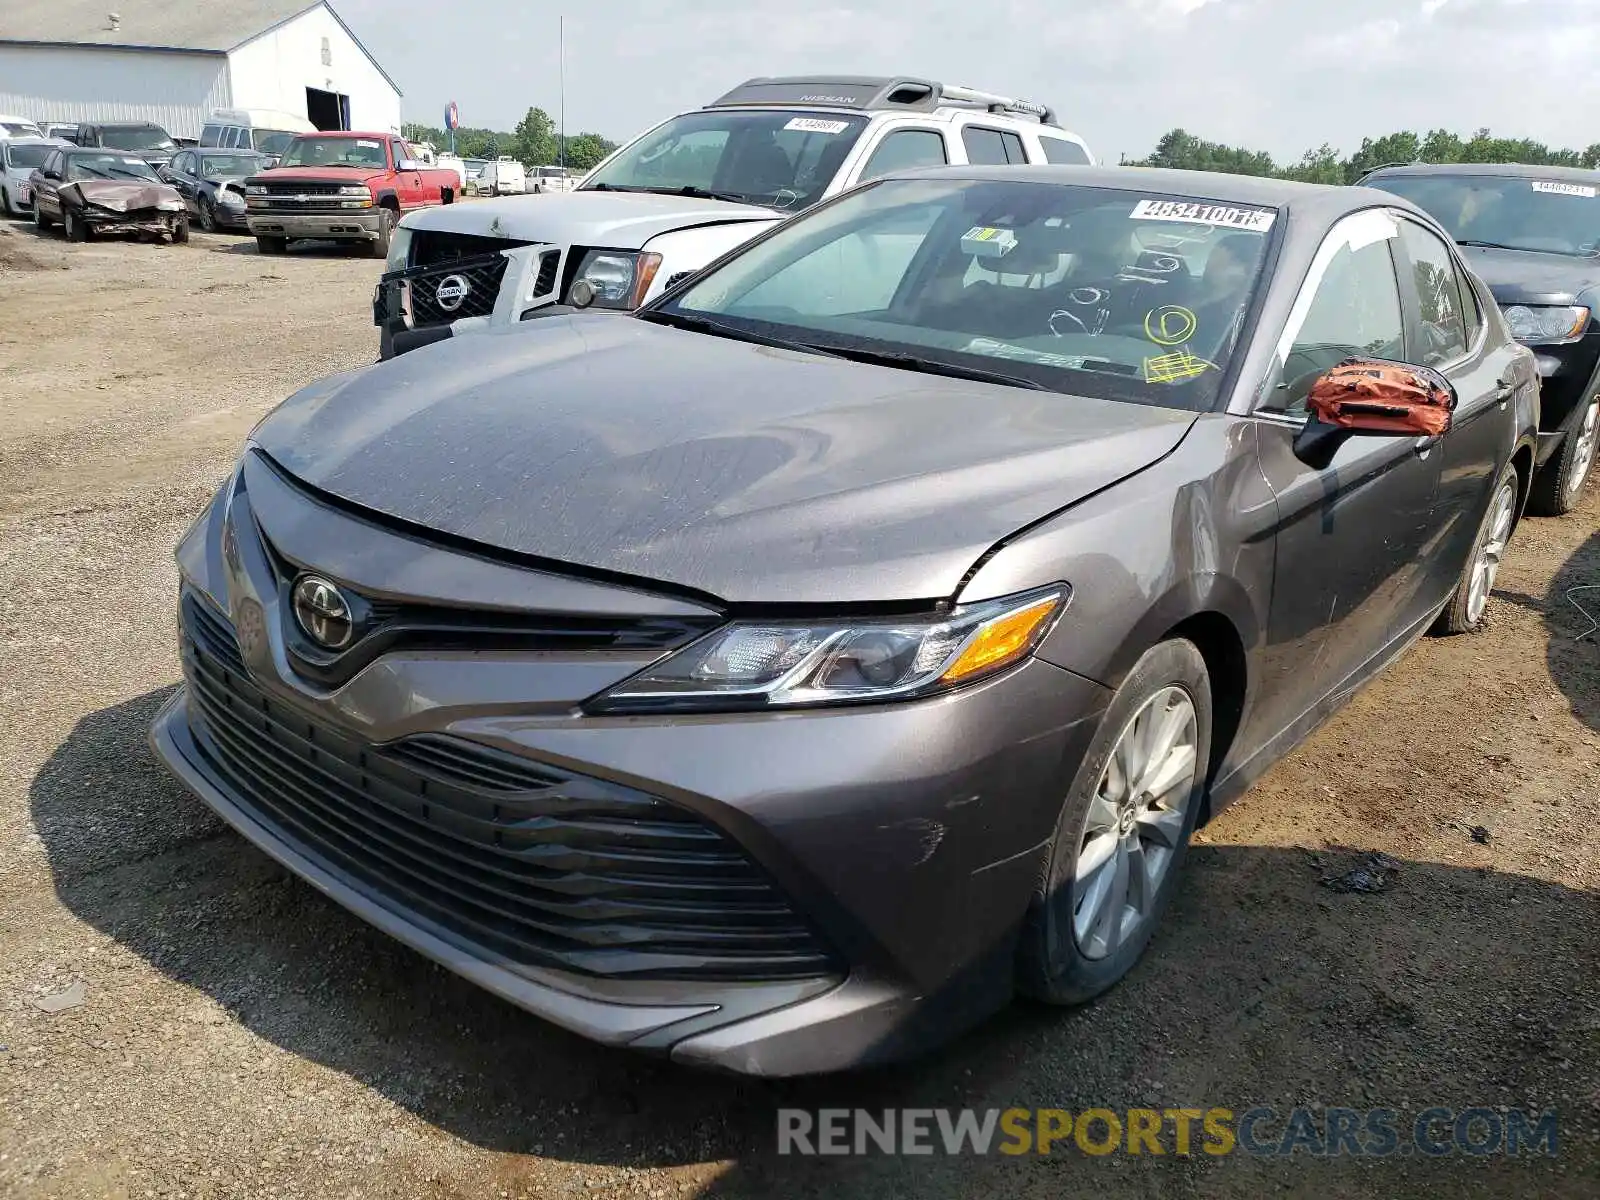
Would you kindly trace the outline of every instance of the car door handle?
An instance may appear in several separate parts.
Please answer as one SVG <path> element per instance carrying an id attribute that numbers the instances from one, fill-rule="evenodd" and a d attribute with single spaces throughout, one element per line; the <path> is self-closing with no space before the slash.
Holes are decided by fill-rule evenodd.
<path id="1" fill-rule="evenodd" d="M 1442 439 L 1442 435 L 1428 435 L 1417 439 L 1413 447 L 1414 452 L 1419 459 L 1426 459 L 1433 449 Z"/>
<path id="2" fill-rule="evenodd" d="M 1497 404 L 1503 409 L 1507 406 L 1516 389 L 1515 381 L 1502 379 L 1497 381 L 1497 385 L 1494 395 Z"/>

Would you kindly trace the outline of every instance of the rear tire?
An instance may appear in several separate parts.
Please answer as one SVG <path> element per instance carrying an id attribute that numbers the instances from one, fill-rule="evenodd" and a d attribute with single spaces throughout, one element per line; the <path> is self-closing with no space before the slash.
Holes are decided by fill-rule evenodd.
<path id="1" fill-rule="evenodd" d="M 256 239 L 258 246 L 258 253 L 262 255 L 281 255 L 286 253 L 287 241 L 284 237 L 264 236 L 258 235 Z"/>
<path id="2" fill-rule="evenodd" d="M 1515 526 L 1519 479 L 1514 466 L 1508 464 L 1497 482 L 1465 568 L 1449 603 L 1429 631 L 1438 636 L 1477 632 L 1483 627 L 1488 603 L 1511 533 Z"/>
<path id="3" fill-rule="evenodd" d="M 1600 449 L 1600 397 L 1593 397 L 1555 455 L 1535 475 L 1530 492 L 1527 508 L 1534 515 L 1551 517 L 1564 515 L 1577 506 Z"/>
<path id="4" fill-rule="evenodd" d="M 1017 988 L 1052 1005 L 1078 1005 L 1108 990 L 1129 972 L 1141 956 L 1167 906 L 1203 803 L 1209 766 L 1213 718 L 1211 686 L 1204 658 L 1192 642 L 1176 637 L 1158 644 L 1140 658 L 1114 695 L 1067 794 L 1038 887 L 1025 919 L 1018 951 Z"/>

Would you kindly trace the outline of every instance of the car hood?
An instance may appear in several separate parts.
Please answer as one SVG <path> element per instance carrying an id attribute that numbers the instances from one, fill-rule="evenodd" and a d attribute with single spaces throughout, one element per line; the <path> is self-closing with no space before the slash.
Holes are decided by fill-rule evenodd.
<path id="1" fill-rule="evenodd" d="M 134 210 L 154 207 L 164 200 L 179 199 L 178 194 L 172 187 L 163 184 L 113 181 L 105 180 L 76 181 L 70 185 L 76 189 L 86 202 L 98 205 L 119 201 L 129 210 Z"/>
<path id="2" fill-rule="evenodd" d="M 640 249 L 656 235 L 690 227 L 741 221 L 777 222 L 782 216 L 768 208 L 728 202 L 656 194 L 574 191 L 479 201 L 463 205 L 435 206 L 406 216 L 401 225 L 414 230 L 435 230 L 562 245 L 602 246 L 619 249 Z"/>
<path id="3" fill-rule="evenodd" d="M 1486 247 L 1461 247 L 1467 263 L 1488 285 L 1499 304 L 1574 304 L 1584 294 L 1593 299 L 1600 293 L 1600 259 L 1576 257 L 1552 253 L 1515 251 Z"/>
<path id="4" fill-rule="evenodd" d="M 833 603 L 930 600 L 953 595 L 974 563 L 1000 538 L 1152 464 L 1179 444 L 1196 414 L 951 378 L 794 352 L 652 325 L 625 315 L 582 314 L 449 341 L 309 386 L 280 406 L 256 431 L 253 441 L 290 475 L 359 507 L 458 538 L 539 559 L 666 583 L 733 603 Z"/>

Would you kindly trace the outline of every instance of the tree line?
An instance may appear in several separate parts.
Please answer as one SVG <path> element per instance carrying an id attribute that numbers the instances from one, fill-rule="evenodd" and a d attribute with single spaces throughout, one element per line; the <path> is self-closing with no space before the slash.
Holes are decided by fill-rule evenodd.
<path id="1" fill-rule="evenodd" d="M 508 154 L 528 166 L 553 165 L 562 160 L 563 140 L 559 137 L 553 118 L 540 107 L 531 108 L 512 132 L 459 126 L 455 132 L 456 153 L 463 158 L 494 158 Z M 583 132 L 564 138 L 565 164 L 577 172 L 587 172 L 617 147 L 616 143 L 595 132 Z M 451 145 L 450 131 L 417 123 L 402 125 L 402 136 L 412 142 L 429 142 L 443 152 Z"/>
<path id="2" fill-rule="evenodd" d="M 1346 157 L 1328 143 L 1307 151 L 1297 163 L 1277 164 L 1269 153 L 1207 141 L 1177 127 L 1160 138 L 1152 155 L 1124 165 L 1189 169 L 1281 178 L 1321 184 L 1353 184 L 1367 172 L 1383 164 L 1418 162 L 1514 163 L 1590 168 L 1600 167 L 1600 142 L 1581 150 L 1554 148 L 1532 139 L 1495 137 L 1484 127 L 1465 137 L 1440 128 L 1424 134 L 1406 131 L 1363 140 L 1359 149 Z"/>

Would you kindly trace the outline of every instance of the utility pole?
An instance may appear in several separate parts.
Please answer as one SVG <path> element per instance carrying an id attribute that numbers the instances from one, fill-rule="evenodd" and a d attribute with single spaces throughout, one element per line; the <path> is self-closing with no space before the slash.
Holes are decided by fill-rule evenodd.
<path id="1" fill-rule="evenodd" d="M 565 160 L 564 105 L 564 14 L 558 17 L 558 67 L 559 89 L 558 146 L 558 163 L 564 176 Z"/>

